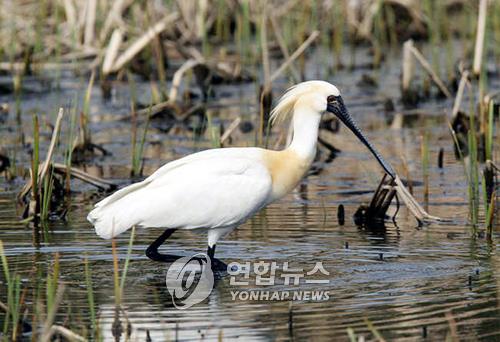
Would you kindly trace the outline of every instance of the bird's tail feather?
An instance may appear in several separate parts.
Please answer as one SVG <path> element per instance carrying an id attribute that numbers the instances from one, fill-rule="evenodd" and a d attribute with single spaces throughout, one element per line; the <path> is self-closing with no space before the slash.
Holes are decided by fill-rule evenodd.
<path id="1" fill-rule="evenodd" d="M 133 194 L 148 184 L 149 183 L 141 182 L 126 187 L 120 190 L 96 204 L 93 210 L 88 214 L 87 219 L 95 228 L 96 234 L 105 239 L 109 239 L 123 233 L 137 223 L 137 219 L 134 214 Z"/>
<path id="2" fill-rule="evenodd" d="M 130 228 L 133 224 L 128 225 L 128 222 L 120 222 L 111 210 L 106 210 L 106 208 L 95 208 L 88 214 L 87 219 L 89 221 L 93 224 L 96 232 L 101 238 L 108 239 L 112 238 L 124 232 Z"/>

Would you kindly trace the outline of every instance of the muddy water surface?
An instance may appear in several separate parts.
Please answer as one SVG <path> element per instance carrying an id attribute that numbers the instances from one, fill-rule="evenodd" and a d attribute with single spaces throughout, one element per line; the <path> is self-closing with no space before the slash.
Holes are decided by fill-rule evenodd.
<path id="1" fill-rule="evenodd" d="M 326 284 L 287 285 L 279 276 L 273 286 L 232 285 L 229 276 L 218 279 L 208 299 L 186 310 L 176 310 L 165 285 L 166 266 L 151 261 L 144 256 L 144 250 L 162 231 L 138 229 L 126 282 L 121 321 L 128 321 L 137 340 L 145 340 L 148 333 L 152 340 L 195 340 L 208 339 L 275 340 L 304 339 L 313 335 L 320 340 L 348 340 L 347 329 L 352 328 L 357 335 L 372 336 L 367 320 L 388 340 L 442 340 L 454 329 L 463 340 L 500 340 L 500 263 L 497 231 L 492 241 L 471 235 L 472 227 L 467 224 L 468 209 L 467 190 L 462 164 L 455 159 L 445 117 L 450 101 L 431 101 L 424 103 L 413 121 L 401 129 L 389 129 L 392 114 L 384 113 L 385 98 L 394 99 L 399 111 L 399 60 L 397 56 L 380 71 L 364 70 L 342 71 L 333 76 L 325 76 L 316 58 L 311 58 L 308 71 L 311 78 L 326 78 L 339 86 L 350 111 L 372 142 L 398 170 L 403 170 L 403 156 L 407 163 L 417 199 L 423 202 L 420 142 L 422 133 L 427 130 L 430 152 L 430 196 L 428 208 L 432 214 L 453 219 L 451 223 L 420 228 L 406 209 L 402 207 L 395 223 L 389 221 L 384 228 L 370 229 L 354 225 L 352 216 L 360 204 L 368 202 L 382 174 L 374 160 L 344 127 L 336 134 L 322 130 L 321 137 L 343 151 L 330 163 L 324 162 L 327 151 L 321 147 L 321 158 L 315 165 L 323 170 L 318 174 L 309 176 L 293 193 L 262 211 L 218 244 L 217 255 L 223 261 L 244 263 L 262 260 L 309 271 L 320 261 L 329 275 L 317 274 L 310 279 L 328 280 Z M 90 261 L 99 320 L 104 336 L 112 340 L 112 326 L 115 316 L 111 243 L 97 237 L 85 218 L 94 203 L 105 195 L 75 180 L 66 221 L 57 220 L 46 223 L 38 242 L 34 242 L 32 226 L 21 224 L 14 199 L 23 182 L 20 178 L 8 183 L 2 178 L 0 182 L 0 237 L 4 243 L 11 268 L 22 273 L 24 286 L 34 288 L 45 285 L 44 273 L 51 267 L 56 251 L 60 256 L 62 281 L 67 284 L 65 300 L 60 312 L 61 321 L 71 311 L 71 325 L 80 327 L 90 322 L 83 267 L 84 256 Z M 130 148 L 130 120 L 120 120 L 129 113 L 129 87 L 117 84 L 111 101 L 101 100 L 99 88 L 95 87 L 91 108 L 91 126 L 93 141 L 112 152 L 111 156 L 97 158 L 83 167 L 88 171 L 124 186 L 129 182 Z M 48 91 L 33 79 L 34 92 L 23 94 L 21 124 L 17 126 L 13 109 L 0 128 L 2 146 L 10 151 L 17 150 L 17 165 L 28 166 L 28 148 L 18 148 L 19 129 L 24 132 L 27 145 L 31 138 L 31 113 L 37 113 L 52 123 L 57 106 L 71 107 L 82 100 L 86 82 L 63 74 L 59 89 Z M 144 174 L 149 174 L 165 162 L 212 145 L 208 137 L 195 138 L 180 126 L 166 134 L 152 124 L 147 135 Z M 215 119 L 227 125 L 238 115 L 257 125 L 255 84 L 216 86 L 208 109 Z M 233 292 L 254 289 L 276 291 L 320 291 L 328 293 L 328 300 L 246 300 Z M 188 255 L 205 250 L 205 238 L 188 232 L 177 232 L 169 243 L 170 253 Z M 231 146 L 252 146 L 255 141 L 255 131 L 244 133 L 237 131 Z M 117 239 L 121 264 L 125 260 L 129 236 L 128 232 Z M 357 84 L 365 72 L 377 78 L 379 87 L 364 87 Z M 149 83 L 137 82 L 138 91 L 144 104 L 149 101 Z M 345 225 L 338 225 L 337 207 L 344 204 L 346 215 Z M 436 166 L 439 148 L 444 148 L 444 170 Z M 44 127 L 43 150 L 47 148 L 50 131 Z M 287 87 L 284 81 L 275 86 L 275 97 Z M 1 96 L 0 100 L 15 106 L 12 97 Z M 270 146 L 279 139 L 279 130 L 274 130 Z M 500 81 L 493 79 L 492 88 L 500 88 Z M 65 146 L 61 146 L 57 155 L 61 161 Z M 61 141 L 67 141 L 67 123 Z M 360 63 L 366 53 L 360 53 Z"/>

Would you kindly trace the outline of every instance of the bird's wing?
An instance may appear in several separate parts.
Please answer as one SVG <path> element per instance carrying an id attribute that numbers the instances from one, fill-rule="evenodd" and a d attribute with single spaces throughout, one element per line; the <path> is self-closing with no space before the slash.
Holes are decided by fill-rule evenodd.
<path id="1" fill-rule="evenodd" d="M 211 152 L 198 158 L 189 158 L 168 168 L 163 167 L 143 182 L 126 187 L 110 197 L 116 196 L 113 200 L 101 201 L 89 215 L 99 235 L 106 238 L 119 234 L 134 225 L 145 227 L 185 228 L 183 229 L 225 227 L 239 224 L 266 204 L 272 187 L 271 177 L 266 167 L 256 155 L 255 151 L 242 149 L 238 151 L 215 153 Z"/>

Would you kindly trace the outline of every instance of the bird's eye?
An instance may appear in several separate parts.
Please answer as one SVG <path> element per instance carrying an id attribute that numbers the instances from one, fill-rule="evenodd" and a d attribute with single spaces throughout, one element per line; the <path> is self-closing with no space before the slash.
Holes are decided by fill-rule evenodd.
<path id="1" fill-rule="evenodd" d="M 329 103 L 333 103 L 337 102 L 337 97 L 333 95 L 331 95 L 327 97 L 327 102 Z"/>

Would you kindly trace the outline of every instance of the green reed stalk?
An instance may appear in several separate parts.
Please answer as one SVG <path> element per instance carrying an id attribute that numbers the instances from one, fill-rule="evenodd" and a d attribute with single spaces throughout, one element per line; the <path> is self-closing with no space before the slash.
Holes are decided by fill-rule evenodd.
<path id="1" fill-rule="evenodd" d="M 38 116 L 34 114 L 33 119 L 33 147 L 32 166 L 31 171 L 32 169 L 32 194 L 33 200 L 36 203 L 35 214 L 39 211 L 37 209 L 39 206 L 39 178 L 38 180 L 39 172 L 39 127 Z"/>
<path id="2" fill-rule="evenodd" d="M 65 164 L 68 170 L 72 164 L 72 155 L 74 146 L 75 136 L 75 132 L 77 116 L 77 110 L 75 106 L 71 110 L 70 118 L 69 133 L 68 131 L 67 149 L 65 155 Z M 66 172 L 65 181 L 65 190 L 68 194 L 71 190 L 71 181 L 70 183 L 71 176 L 70 172 Z"/>
<path id="3" fill-rule="evenodd" d="M 496 200 L 495 191 L 491 194 L 491 198 L 488 197 L 487 185 L 487 181 L 485 176 L 488 171 L 493 172 L 491 168 L 491 160 L 493 160 L 493 149 L 494 127 L 495 124 L 493 115 L 494 107 L 494 101 L 490 99 L 488 109 L 488 114 L 487 125 L 485 135 L 485 151 L 486 167 L 483 173 L 482 181 L 483 199 L 485 211 L 485 227 L 488 232 L 488 236 L 491 236 L 492 230 L 492 222 L 495 212 L 495 202 Z"/>
<path id="4" fill-rule="evenodd" d="M 492 194 L 489 202 L 488 200 L 487 183 L 485 173 L 483 173 L 482 180 L 482 189 L 484 208 L 484 212 L 485 218 L 484 227 L 486 230 L 489 237 L 491 236 L 492 232 L 492 227 L 493 227 L 492 223 L 495 212 L 494 211 L 496 198 L 495 193 Z"/>
<path id="5" fill-rule="evenodd" d="M 358 342 L 358 338 L 355 333 L 354 329 L 353 329 L 349 327 L 348 329 L 347 327 L 347 332 L 349 339 L 350 342 Z"/>
<path id="6" fill-rule="evenodd" d="M 146 120 L 146 124 L 138 146 L 135 141 L 132 149 L 133 156 L 132 157 L 132 176 L 140 176 L 142 173 L 143 161 L 144 147 L 149 126 L 151 114 L 152 105 L 151 104 L 148 111 L 148 115 Z M 135 139 L 135 133 L 134 135 L 134 141 Z"/>
<path id="7" fill-rule="evenodd" d="M 498 1 L 494 1 L 494 5 L 492 17 L 492 22 L 493 20 L 492 26 L 493 34 L 495 43 L 493 44 L 495 48 L 494 54 L 496 55 L 497 63 L 500 62 L 500 2 Z"/>
<path id="8" fill-rule="evenodd" d="M 87 257 L 84 258 L 85 278 L 87 293 L 87 297 L 89 308 L 91 320 L 92 328 L 95 332 L 97 326 L 96 323 L 96 318 L 95 305 L 93 288 L 92 281 L 92 276 L 90 266 Z"/>
<path id="9" fill-rule="evenodd" d="M 493 113 L 494 111 L 494 101 L 490 99 L 488 109 L 488 116 L 486 133 L 485 140 L 485 156 L 486 160 L 493 160 L 493 150 L 494 128 L 494 124 L 495 126 Z"/>
<path id="10" fill-rule="evenodd" d="M 383 337 L 373 324 L 369 319 L 365 318 L 364 320 L 368 328 L 375 338 L 379 341 L 385 341 L 385 339 Z"/>
<path id="11" fill-rule="evenodd" d="M 23 75 L 21 74 L 15 74 L 13 77 L 13 83 L 14 93 L 15 103 L 16 121 L 21 124 L 21 109 L 22 91 Z"/>
<path id="12" fill-rule="evenodd" d="M 59 253 L 55 253 L 54 263 L 52 266 L 52 271 L 47 273 L 46 284 L 46 301 L 47 313 L 52 312 L 50 311 L 55 308 L 53 306 L 55 301 L 57 289 L 58 289 L 60 264 L 59 261 Z"/>
<path id="13" fill-rule="evenodd" d="M 249 63 L 250 41 L 250 9 L 248 0 L 242 0 L 241 5 L 242 13 L 238 15 L 238 44 L 240 52 L 240 56 L 242 56 L 244 63 Z"/>
<path id="14" fill-rule="evenodd" d="M 217 148 L 221 147 L 220 136 L 220 128 L 213 124 L 213 121 L 212 114 L 208 112 L 206 113 L 207 121 L 207 129 L 211 143 L 213 148 Z"/>
<path id="15" fill-rule="evenodd" d="M 60 89 L 61 69 L 60 65 L 62 52 L 62 36 L 63 34 L 61 28 L 61 18 L 62 16 L 60 12 L 60 6 L 54 6 L 55 15 L 56 19 L 55 18 L 56 24 L 56 36 L 55 57 L 56 63 L 58 66 L 55 71 L 56 73 L 55 79 L 56 81 L 56 87 L 58 90 Z"/>
<path id="16" fill-rule="evenodd" d="M 432 60 L 432 65 L 437 74 L 440 75 L 440 71 L 439 52 L 441 40 L 439 22 L 440 18 L 439 7 L 439 3 L 432 0 L 424 0 L 424 9 L 429 19 L 429 40 L 431 44 Z"/>
<path id="17" fill-rule="evenodd" d="M 459 155 L 459 159 L 461 160 L 468 187 L 469 211 L 470 217 L 471 215 L 471 220 L 474 225 L 474 218 L 477 218 L 477 214 L 473 214 L 476 207 L 473 200 L 474 198 L 474 185 L 473 178 L 471 174 L 472 166 L 472 159 L 469 163 L 469 165 L 466 164 L 466 161 L 460 149 L 460 146 L 455 131 L 454 131 L 450 122 L 447 122 L 455 145 Z M 469 143 L 469 149 L 471 149 L 470 142 Z M 469 158 L 471 158 L 470 153 L 469 154 Z M 469 133 L 470 136 L 470 130 Z M 474 227 L 475 232 L 475 226 Z"/>
<path id="18" fill-rule="evenodd" d="M 91 134 L 89 126 L 88 128 L 89 122 L 89 118 L 90 104 L 95 77 L 95 70 L 93 70 L 90 77 L 87 87 L 84 99 L 82 114 L 81 123 L 82 135 L 81 139 L 83 144 L 86 145 L 91 142 Z"/>
<path id="19" fill-rule="evenodd" d="M 7 307 L 8 309 L 5 316 L 3 331 L 3 335 L 7 336 L 10 321 L 12 321 L 12 327 L 11 340 L 17 340 L 17 335 L 21 313 L 20 311 L 21 307 L 21 303 L 20 299 L 21 295 L 21 279 L 19 274 L 10 275 L 8 263 L 5 252 L 2 240 L 0 240 L 0 257 L 7 285 Z"/>
<path id="20" fill-rule="evenodd" d="M 381 63 L 382 57 L 382 46 L 384 45 L 383 30 L 383 21 L 380 14 L 380 9 L 375 16 L 374 25 L 374 39 L 372 40 L 373 54 L 373 59 L 372 63 L 374 68 L 379 68 Z"/>
<path id="21" fill-rule="evenodd" d="M 393 8 L 390 6 L 385 6 L 385 16 L 387 23 L 387 28 L 389 35 L 389 44 L 391 48 L 394 47 L 398 46 L 398 41 L 396 23 L 396 19 Z"/>
<path id="22" fill-rule="evenodd" d="M 48 173 L 45 177 L 43 181 L 44 182 L 43 186 L 43 190 L 42 194 L 41 203 L 40 220 L 45 221 L 49 218 L 51 200 L 53 189 L 54 184 L 52 168 L 49 168 Z"/>
<path id="23" fill-rule="evenodd" d="M 121 303 L 120 277 L 119 272 L 119 265 L 117 251 L 116 244 L 116 240 L 113 236 L 112 241 L 112 245 L 113 267 L 113 272 L 114 286 L 115 300 L 115 304 L 117 307 L 122 304 Z"/>
<path id="24" fill-rule="evenodd" d="M 123 293 L 125 284 L 125 280 L 127 275 L 132 249 L 135 236 L 135 231 L 136 227 L 134 226 L 133 225 L 129 241 L 125 263 L 122 272 L 120 286 L 120 290 L 123 295 Z"/>
<path id="25" fill-rule="evenodd" d="M 423 174 L 424 190 L 424 201 L 426 208 L 426 210 L 429 204 L 429 155 L 428 138 L 428 134 L 426 131 L 422 137 L 421 153 Z"/>
<path id="26" fill-rule="evenodd" d="M 225 40 L 225 13 L 226 5 L 224 0 L 217 0 L 217 5 L 216 3 L 217 11 L 217 15 L 215 21 L 215 34 L 218 39 L 222 42 Z"/>
<path id="27" fill-rule="evenodd" d="M 470 208 L 471 220 L 474 226 L 474 230 L 478 222 L 479 204 L 479 181 L 478 150 L 474 114 L 472 110 L 469 115 L 470 121 L 470 128 L 468 132 L 469 160 L 469 173 L 470 177 L 469 188 L 469 202 Z"/>
<path id="28" fill-rule="evenodd" d="M 344 19 L 343 6 L 339 5 L 340 6 L 333 6 L 334 16 L 335 20 L 333 20 L 333 49 L 335 58 L 334 71 L 340 69 L 342 65 L 342 50 L 344 43 L 344 29 L 345 23 Z"/>

